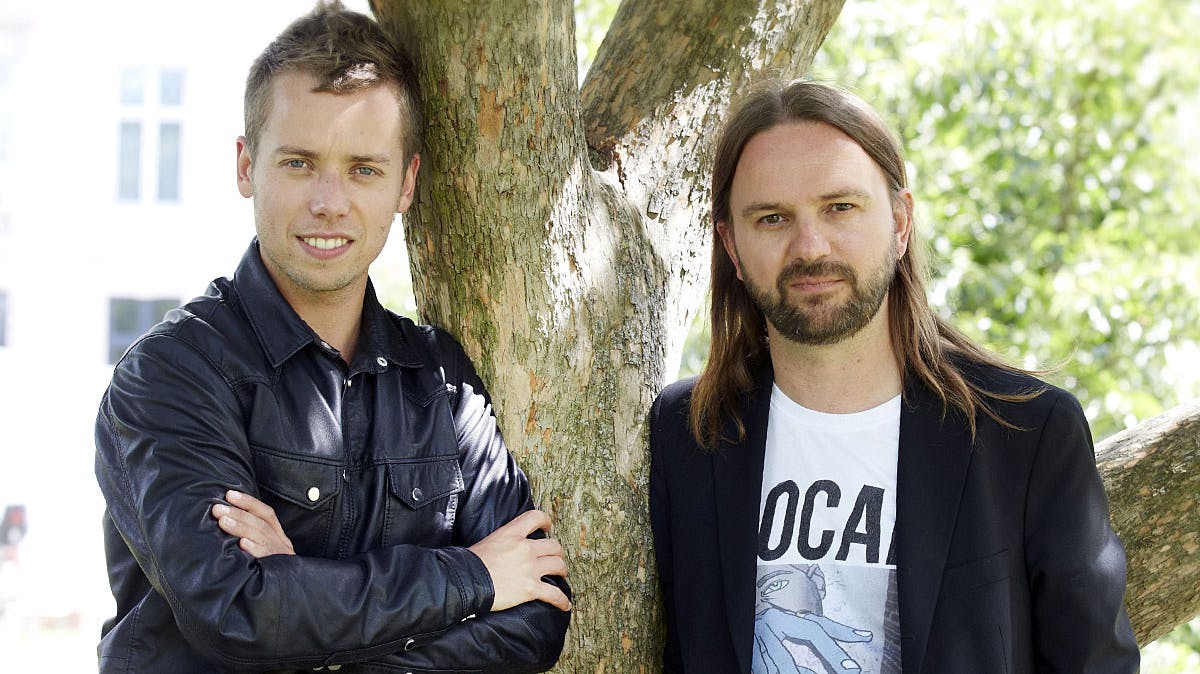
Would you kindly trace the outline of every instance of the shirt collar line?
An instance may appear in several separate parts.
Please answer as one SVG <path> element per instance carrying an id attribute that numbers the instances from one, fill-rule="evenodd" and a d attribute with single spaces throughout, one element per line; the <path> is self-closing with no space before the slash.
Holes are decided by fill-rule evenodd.
<path id="1" fill-rule="evenodd" d="M 320 339 L 285 300 L 267 271 L 260 255 L 257 238 L 254 238 L 235 271 L 232 283 L 243 306 L 248 320 L 254 331 L 272 366 L 277 368 L 309 344 L 320 344 Z"/>

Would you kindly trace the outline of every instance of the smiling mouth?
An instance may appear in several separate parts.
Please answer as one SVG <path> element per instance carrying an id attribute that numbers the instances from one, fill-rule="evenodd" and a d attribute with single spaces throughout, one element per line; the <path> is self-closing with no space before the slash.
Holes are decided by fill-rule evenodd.
<path id="1" fill-rule="evenodd" d="M 321 250 L 330 250 L 344 246 L 350 243 L 348 239 L 341 237 L 332 238 L 312 237 L 302 237 L 301 240 L 308 245 Z"/>

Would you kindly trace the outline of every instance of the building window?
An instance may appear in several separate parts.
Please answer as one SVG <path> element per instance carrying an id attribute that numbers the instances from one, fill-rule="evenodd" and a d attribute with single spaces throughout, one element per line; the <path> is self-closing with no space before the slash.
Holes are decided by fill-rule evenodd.
<path id="1" fill-rule="evenodd" d="M 142 146 L 141 141 L 141 123 L 137 121 L 123 121 L 120 125 L 119 143 L 118 178 L 118 197 L 123 200 L 137 200 L 140 195 L 140 187 L 141 175 L 140 166 Z"/>
<path id="2" fill-rule="evenodd" d="M 8 300 L 7 292 L 0 290 L 0 347 L 8 346 L 7 337 Z"/>
<path id="3" fill-rule="evenodd" d="M 178 69 L 163 69 L 160 73 L 160 103 L 164 106 L 181 106 L 183 102 L 184 74 L 182 70 Z"/>
<path id="4" fill-rule="evenodd" d="M 120 102 L 124 105 L 141 105 L 144 101 L 144 71 L 140 68 L 126 68 L 121 71 L 120 86 Z"/>
<path id="5" fill-rule="evenodd" d="M 168 68 L 150 72 L 141 68 L 124 68 L 120 75 L 119 95 L 121 111 L 118 133 L 118 199 L 135 202 L 150 194 L 163 203 L 178 202 L 181 197 L 182 138 L 182 108 L 185 96 L 185 78 L 183 69 Z"/>
<path id="6" fill-rule="evenodd" d="M 109 342 L 108 359 L 110 364 L 115 364 L 134 341 L 161 320 L 166 313 L 179 305 L 178 299 L 164 298 L 145 300 L 126 298 L 109 298 Z"/>
<path id="7" fill-rule="evenodd" d="M 180 124 L 176 122 L 162 122 L 159 129 L 158 186 L 157 196 L 159 201 L 175 201 L 179 200 L 180 152 Z"/>

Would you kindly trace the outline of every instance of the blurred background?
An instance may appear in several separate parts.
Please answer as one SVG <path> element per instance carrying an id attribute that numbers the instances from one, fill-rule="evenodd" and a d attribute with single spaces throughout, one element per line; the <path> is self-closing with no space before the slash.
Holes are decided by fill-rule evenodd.
<path id="1" fill-rule="evenodd" d="M 848 86 L 884 112 L 905 142 L 922 231 L 936 269 L 933 303 L 969 334 L 1024 367 L 1059 366 L 1051 378 L 1080 397 L 1098 440 L 1200 394 L 1200 151 L 1200 3 L 1188 0 L 1132 0 L 980 2 L 961 0 L 849 0 L 813 66 L 812 76 Z M 130 342 L 173 307 L 201 292 L 212 277 L 231 273 L 253 232 L 251 205 L 234 188 L 234 141 L 241 131 L 241 97 L 246 68 L 264 45 L 312 1 L 169 3 L 140 0 L 35 2 L 0 0 L 0 513 L 0 649 L 6 668 L 93 671 L 100 623 L 112 613 L 99 530 L 103 506 L 92 472 L 92 423 L 113 364 Z M 1144 673 L 1200 672 L 1200 620 L 1144 649 Z M 406 256 L 398 227 L 373 272 L 382 299 L 394 310 L 416 317 Z M 613 0 L 583 0 L 576 3 L 580 72 L 584 73 L 618 4 Z M 707 326 L 700 318 L 688 342 L 680 375 L 698 372 L 707 351 Z M 366 0 L 350 0 L 348 6 L 366 12 Z"/>

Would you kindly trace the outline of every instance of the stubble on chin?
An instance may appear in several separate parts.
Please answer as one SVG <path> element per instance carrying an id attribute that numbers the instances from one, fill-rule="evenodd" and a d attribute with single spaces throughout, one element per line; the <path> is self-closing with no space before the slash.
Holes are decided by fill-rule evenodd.
<path id="1" fill-rule="evenodd" d="M 798 260 L 791 263 L 781 271 L 776 280 L 774 295 L 748 278 L 744 282 L 747 291 L 766 319 L 782 337 L 797 343 L 807 345 L 829 345 L 845 340 L 863 329 L 879 311 L 889 291 L 896 269 L 894 250 L 888 263 L 881 264 L 863 284 L 853 269 L 846 264 L 829 261 L 809 263 Z M 839 279 L 850 288 L 850 297 L 841 301 L 822 295 L 791 300 L 789 286 L 794 279 L 805 277 Z"/>

